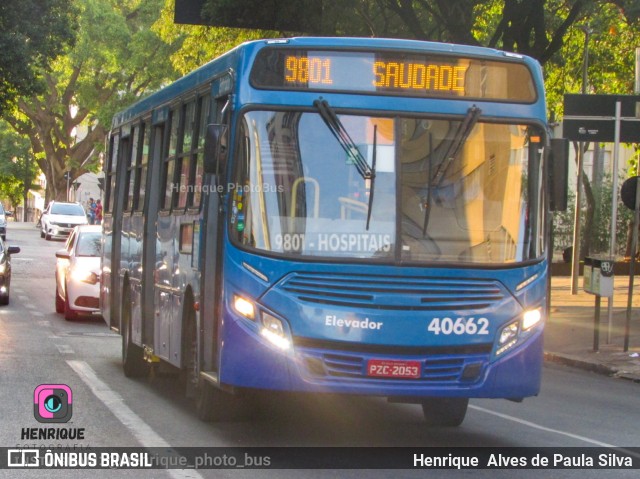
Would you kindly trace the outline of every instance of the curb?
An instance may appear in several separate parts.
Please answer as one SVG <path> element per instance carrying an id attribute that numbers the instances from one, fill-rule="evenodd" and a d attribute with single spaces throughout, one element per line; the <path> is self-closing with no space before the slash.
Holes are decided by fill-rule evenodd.
<path id="1" fill-rule="evenodd" d="M 640 377 L 637 375 L 629 373 L 616 367 L 607 366 L 603 364 L 585 360 L 575 356 L 550 352 L 544 352 L 544 360 L 548 362 L 552 362 L 604 375 L 611 376 L 640 383 Z"/>

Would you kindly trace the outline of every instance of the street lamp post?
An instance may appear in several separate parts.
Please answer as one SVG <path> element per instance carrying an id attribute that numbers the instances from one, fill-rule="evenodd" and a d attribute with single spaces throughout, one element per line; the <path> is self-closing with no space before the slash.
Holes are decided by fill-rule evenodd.
<path id="1" fill-rule="evenodd" d="M 580 141 L 577 162 L 577 180 L 574 221 L 572 258 L 572 271 L 571 294 L 575 295 L 578 291 L 579 265 L 580 257 L 580 232 L 581 226 L 580 211 L 580 207 L 582 199 L 583 179 L 582 177 L 585 151 L 585 143 Z M 586 94 L 587 90 L 588 76 L 588 49 L 589 39 L 592 32 L 588 25 L 581 27 L 585 35 L 583 58 L 582 94 Z"/>

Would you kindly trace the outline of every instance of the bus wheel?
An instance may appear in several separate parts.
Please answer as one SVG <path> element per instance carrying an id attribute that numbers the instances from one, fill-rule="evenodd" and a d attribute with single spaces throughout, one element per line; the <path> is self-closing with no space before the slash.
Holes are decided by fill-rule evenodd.
<path id="1" fill-rule="evenodd" d="M 241 419 L 246 416 L 247 404 L 245 396 L 241 394 L 234 394 L 224 391 L 200 376 L 200 365 L 198 351 L 197 323 L 195 319 L 195 313 L 191 310 L 186 312 L 187 332 L 185 346 L 185 364 L 184 377 L 186 384 L 185 392 L 187 397 L 194 400 L 196 413 L 200 420 L 210 422 L 227 421 Z"/>
<path id="2" fill-rule="evenodd" d="M 196 412 L 199 418 L 204 421 L 217 421 L 221 420 L 225 409 L 225 405 L 221 398 L 225 393 L 212 384 L 200 377 L 200 366 L 198 350 L 198 343 L 197 324 L 194 310 L 187 310 L 184 316 L 187 323 L 185 350 L 186 370 L 184 371 L 185 389 L 185 395 L 189 398 L 194 400 Z"/>
<path id="3" fill-rule="evenodd" d="M 141 377 L 147 374 L 149 369 L 148 364 L 144 359 L 144 349 L 133 343 L 131 332 L 132 328 L 131 319 L 130 303 L 128 294 L 126 294 L 123 303 L 121 327 L 122 343 L 122 363 L 125 376 L 130 378 Z"/>
<path id="4" fill-rule="evenodd" d="M 225 419 L 225 412 L 229 413 L 230 400 L 224 397 L 229 395 L 204 379 L 200 379 L 194 395 L 196 410 L 198 417 L 203 421 L 210 422 L 214 421 L 217 422 Z"/>
<path id="5" fill-rule="evenodd" d="M 465 417 L 468 405 L 468 398 L 427 398 L 422 401 L 422 407 L 425 420 L 428 426 L 443 427 L 456 427 L 462 424 Z"/>
<path id="6" fill-rule="evenodd" d="M 258 402 L 256 397 L 244 390 L 239 390 L 234 393 L 227 392 L 219 388 L 206 380 L 201 378 L 195 393 L 195 404 L 198 417 L 203 421 L 210 422 L 233 421 L 242 421 L 252 419 L 258 415 L 260 411 Z"/>

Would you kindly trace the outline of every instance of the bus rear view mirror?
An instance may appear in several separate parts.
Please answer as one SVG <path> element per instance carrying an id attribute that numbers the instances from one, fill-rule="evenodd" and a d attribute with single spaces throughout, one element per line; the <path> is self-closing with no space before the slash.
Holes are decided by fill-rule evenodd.
<path id="1" fill-rule="evenodd" d="M 551 211 L 564 211 L 567 209 L 568 177 L 569 140 L 562 138 L 551 139 L 551 146 L 549 158 L 550 192 L 550 207 Z"/>
<path id="2" fill-rule="evenodd" d="M 227 140 L 227 126 L 220 124 L 209 124 L 207 128 L 205 139 L 205 148 L 204 169 L 205 173 L 214 174 L 218 174 L 218 165 L 222 162 L 226 152 Z"/>

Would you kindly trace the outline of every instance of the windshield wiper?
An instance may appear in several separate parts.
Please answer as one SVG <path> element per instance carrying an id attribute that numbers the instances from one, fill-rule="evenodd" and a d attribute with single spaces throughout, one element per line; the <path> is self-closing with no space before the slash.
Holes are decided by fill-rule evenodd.
<path id="1" fill-rule="evenodd" d="M 371 169 L 373 174 L 370 180 L 369 197 L 368 201 L 367 214 L 366 228 L 367 232 L 369 229 L 372 207 L 374 194 L 375 174 L 376 167 L 377 151 L 377 125 L 374 125 L 373 136 L 373 143 L 372 162 Z"/>
<path id="2" fill-rule="evenodd" d="M 427 186 L 428 187 L 426 200 L 423 204 L 424 209 L 423 232 L 422 230 L 423 238 L 426 237 L 426 233 L 429 221 L 430 215 L 430 211 L 432 204 L 432 187 L 430 183 L 428 183 Z M 429 131 L 429 142 L 428 165 L 428 169 L 427 176 L 430 180 L 432 173 L 433 144 L 433 134 Z"/>
<path id="3" fill-rule="evenodd" d="M 447 170 L 456 157 L 469 136 L 475 125 L 478 121 L 481 114 L 481 110 L 477 106 L 473 105 L 468 111 L 465 117 L 459 126 L 453 138 L 448 144 L 442 157 L 443 158 L 439 165 L 431 182 L 431 184 L 438 186 L 441 182 Z"/>
<path id="4" fill-rule="evenodd" d="M 347 154 L 348 158 L 352 160 L 357 170 L 365 180 L 371 180 L 375 175 L 375 168 L 371 168 L 351 138 L 348 132 L 340 121 L 338 117 L 326 100 L 322 100 L 318 99 L 313 102 L 321 117 L 337 140 L 340 145 Z"/>

